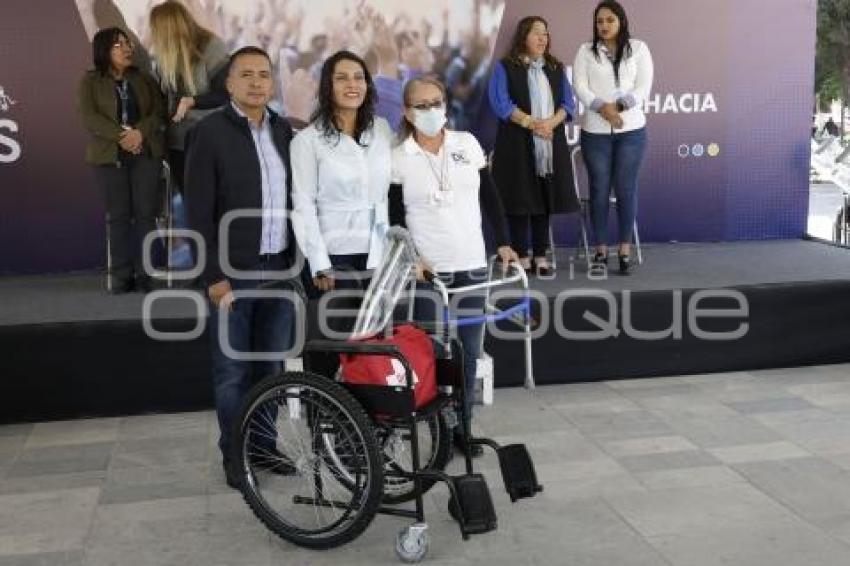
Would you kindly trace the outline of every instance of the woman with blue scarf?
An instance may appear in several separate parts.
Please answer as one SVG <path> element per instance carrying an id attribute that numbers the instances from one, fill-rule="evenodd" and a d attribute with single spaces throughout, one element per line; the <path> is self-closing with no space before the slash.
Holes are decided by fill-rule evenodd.
<path id="1" fill-rule="evenodd" d="M 575 116 L 575 104 L 572 89 L 561 62 L 551 54 L 547 21 L 538 16 L 527 16 L 519 22 L 508 54 L 495 65 L 489 88 L 490 105 L 500 120 L 494 151 L 492 167 L 493 178 L 498 187 L 508 216 L 513 250 L 517 251 L 524 267 L 544 276 L 552 274 L 552 267 L 545 256 L 549 241 L 549 218 L 551 214 L 575 212 L 579 207 L 574 187 L 571 162 L 564 124 Z M 532 259 L 528 257 L 529 241 L 529 226 L 531 234 Z"/>

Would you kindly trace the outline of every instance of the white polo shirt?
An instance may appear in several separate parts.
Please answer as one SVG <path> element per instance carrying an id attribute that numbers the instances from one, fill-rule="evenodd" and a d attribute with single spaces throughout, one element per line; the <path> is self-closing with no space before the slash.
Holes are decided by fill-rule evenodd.
<path id="1" fill-rule="evenodd" d="M 384 237 L 389 224 L 387 196 L 390 180 L 390 158 L 393 134 L 384 118 L 376 117 L 372 128 L 363 135 L 364 148 L 348 135 L 340 134 L 338 139 L 327 139 L 315 124 L 311 124 L 295 136 L 290 147 L 293 182 L 293 226 L 299 246 L 310 263 L 312 275 L 331 268 L 329 255 L 368 254 L 367 268 L 375 268 L 383 255 Z"/>
<path id="2" fill-rule="evenodd" d="M 438 272 L 454 272 L 487 267 L 479 197 L 480 183 L 479 170 L 486 166 L 485 154 L 475 137 L 470 133 L 445 130 L 444 144 L 437 155 L 427 152 L 419 146 L 411 136 L 394 149 L 392 156 L 392 183 L 402 185 L 407 227 L 420 253 L 431 268 Z M 440 189 L 440 176 L 444 179 Z"/>

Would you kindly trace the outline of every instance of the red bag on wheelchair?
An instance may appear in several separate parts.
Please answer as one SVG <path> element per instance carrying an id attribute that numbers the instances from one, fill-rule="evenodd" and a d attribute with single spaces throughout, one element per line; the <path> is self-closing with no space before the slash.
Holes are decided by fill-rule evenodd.
<path id="1" fill-rule="evenodd" d="M 395 344 L 410 366 L 413 373 L 415 407 L 418 409 L 432 401 L 437 396 L 436 367 L 434 345 L 428 334 L 420 328 L 412 324 L 403 324 L 393 329 L 393 334 L 388 338 L 370 338 L 353 341 L 374 344 Z M 385 355 L 340 354 L 342 381 L 349 384 L 395 386 L 405 387 L 406 383 L 405 368 L 398 359 Z"/>

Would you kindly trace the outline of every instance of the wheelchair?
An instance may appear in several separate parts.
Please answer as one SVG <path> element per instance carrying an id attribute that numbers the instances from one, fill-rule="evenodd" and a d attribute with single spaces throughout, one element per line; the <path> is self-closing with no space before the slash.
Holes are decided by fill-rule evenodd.
<path id="1" fill-rule="evenodd" d="M 395 344 L 357 341 L 391 327 L 400 297 L 411 283 L 418 258 L 412 241 L 404 229 L 393 227 L 388 234 L 387 252 L 371 279 L 349 341 L 313 340 L 304 347 L 304 372 L 287 372 L 261 380 L 246 396 L 232 433 L 232 460 L 244 499 L 260 521 L 286 541 L 305 548 L 328 549 L 354 541 L 379 513 L 413 520 L 395 538 L 395 553 L 404 562 L 419 562 L 427 555 L 430 539 L 424 513 L 423 495 L 437 483 L 446 484 L 450 495 L 448 511 L 457 522 L 463 539 L 497 529 L 497 519 L 486 477 L 475 472 L 469 447 L 476 444 L 496 450 L 507 495 L 513 503 L 541 492 L 532 460 L 524 444 L 501 445 L 491 439 L 473 437 L 468 416 L 458 419 L 456 410 L 472 392 L 466 391 L 460 342 L 449 338 L 449 324 L 443 324 L 440 336 L 431 336 L 446 345 L 435 350 L 438 393 L 434 400 L 417 409 L 414 400 L 415 377 L 411 365 Z M 390 357 L 405 370 L 401 385 L 367 385 L 346 383 L 337 375 L 321 374 L 329 359 L 338 359 L 340 354 Z M 457 291 L 521 282 L 526 292 L 519 304 L 498 314 L 481 316 L 481 321 L 523 318 L 530 320 L 527 280 L 520 266 L 513 266 L 514 275 L 475 285 Z M 444 471 L 452 456 L 454 428 L 459 426 L 465 448 L 463 474 L 452 476 Z M 433 283 L 443 300 L 444 322 L 448 321 L 449 290 L 435 277 Z"/>

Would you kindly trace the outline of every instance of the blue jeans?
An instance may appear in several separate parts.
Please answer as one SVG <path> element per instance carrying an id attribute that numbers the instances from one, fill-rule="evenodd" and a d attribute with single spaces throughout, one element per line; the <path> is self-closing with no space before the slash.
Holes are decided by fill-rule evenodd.
<path id="1" fill-rule="evenodd" d="M 253 352 L 280 353 L 281 360 L 255 361 L 233 359 L 225 353 L 219 340 L 220 321 L 218 309 L 210 303 L 209 332 L 215 402 L 220 432 L 219 445 L 226 463 L 230 457 L 230 434 L 243 400 L 250 388 L 265 377 L 279 373 L 283 368 L 282 355 L 294 345 L 294 325 L 295 319 L 294 304 L 287 299 L 240 297 L 233 303 L 233 310 L 226 315 L 227 335 L 231 349 L 241 353 Z M 251 269 L 257 271 L 284 270 L 289 263 L 279 254 L 267 258 Z M 229 279 L 233 291 L 257 289 L 265 282 L 261 279 Z M 274 448 L 272 439 L 264 437 L 255 441 L 269 449 Z"/>
<path id="2" fill-rule="evenodd" d="M 613 134 L 595 134 L 582 131 L 581 136 L 582 155 L 588 171 L 590 210 L 595 241 L 597 245 L 606 245 L 608 241 L 608 227 L 609 197 L 612 185 L 617 199 L 617 210 L 619 241 L 623 243 L 631 243 L 637 210 L 637 179 L 646 144 L 646 128 L 632 131 Z"/>
<path id="3" fill-rule="evenodd" d="M 481 340 L 484 329 L 484 323 L 474 325 L 457 327 L 457 337 L 462 345 L 464 354 L 463 365 L 467 395 L 462 417 L 472 418 L 473 395 L 478 358 L 481 352 Z M 414 318 L 419 321 L 426 322 L 440 321 L 440 317 L 437 313 L 437 307 L 441 304 L 441 300 L 430 283 L 417 283 L 417 297 L 414 308 Z M 459 317 L 481 316 L 484 311 L 485 296 L 483 291 L 476 291 L 456 296 L 451 304 L 454 308 L 450 314 L 454 318 Z M 438 273 L 437 276 L 450 288 L 456 288 L 483 282 L 487 280 L 487 268 L 481 268 L 468 271 L 445 273 Z"/>

